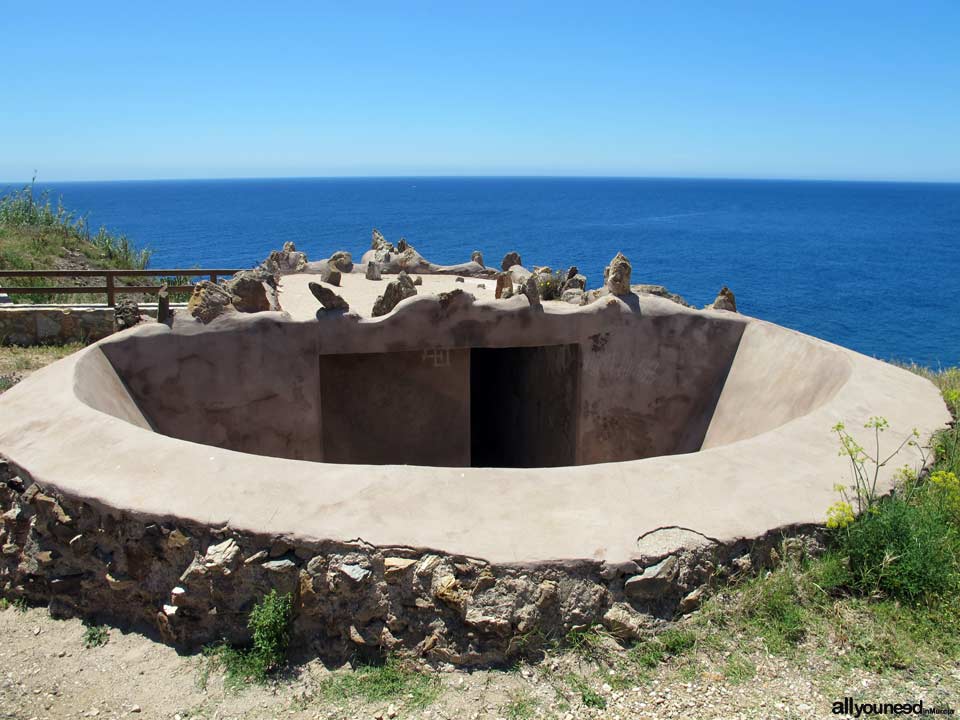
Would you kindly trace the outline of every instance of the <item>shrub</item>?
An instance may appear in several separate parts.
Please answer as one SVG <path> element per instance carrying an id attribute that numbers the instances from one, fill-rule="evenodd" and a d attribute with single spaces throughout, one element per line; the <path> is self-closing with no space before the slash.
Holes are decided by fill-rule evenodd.
<path id="1" fill-rule="evenodd" d="M 85 647 L 89 649 L 105 645 L 109 639 L 109 634 L 106 627 L 99 625 L 84 623 L 85 628 L 83 642 Z"/>
<path id="2" fill-rule="evenodd" d="M 252 632 L 252 647 L 238 649 L 225 644 L 213 648 L 207 653 L 219 659 L 226 671 L 228 682 L 235 685 L 251 680 L 260 683 L 265 682 L 269 676 L 284 664 L 290 639 L 289 630 L 292 614 L 292 596 L 288 593 L 280 596 L 274 589 L 251 611 L 247 626 Z"/>
<path id="3" fill-rule="evenodd" d="M 956 588 L 957 582 L 957 532 L 950 517 L 935 493 L 923 492 L 912 497 L 892 496 L 881 500 L 841 533 L 838 544 L 849 560 L 851 583 L 856 590 L 869 594 L 880 593 L 911 602 Z"/>

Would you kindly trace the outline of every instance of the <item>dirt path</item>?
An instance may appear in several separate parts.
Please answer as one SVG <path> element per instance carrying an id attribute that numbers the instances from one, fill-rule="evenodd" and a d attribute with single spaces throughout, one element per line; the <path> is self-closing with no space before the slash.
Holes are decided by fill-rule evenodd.
<path id="1" fill-rule="evenodd" d="M 960 666 L 929 678 L 855 671 L 838 675 L 831 658 L 783 659 L 746 646 L 740 659 L 726 652 L 700 651 L 631 679 L 620 676 L 571 651 L 548 656 L 543 662 L 507 671 L 436 671 L 423 675 L 392 679 L 377 674 L 366 687 L 355 682 L 358 673 L 332 672 L 316 661 L 299 666 L 275 684 L 234 689 L 225 686 L 223 675 L 201 655 L 183 656 L 138 634 L 110 629 L 105 646 L 85 648 L 85 626 L 78 620 L 53 620 L 44 609 L 8 609 L 0 612 L 0 717 L 21 720 L 95 717 L 182 720 L 202 717 L 212 720 L 278 718 L 306 719 L 474 718 L 518 720 L 529 718 L 820 718 L 832 717 L 830 703 L 847 695 L 866 699 L 872 694 L 887 701 L 924 699 L 926 706 L 956 704 L 960 696 Z"/>

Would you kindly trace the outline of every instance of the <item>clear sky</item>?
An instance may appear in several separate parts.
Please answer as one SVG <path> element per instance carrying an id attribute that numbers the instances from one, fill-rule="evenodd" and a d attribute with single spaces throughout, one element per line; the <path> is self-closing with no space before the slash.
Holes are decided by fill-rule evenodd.
<path id="1" fill-rule="evenodd" d="M 606 175 L 863 179 L 960 180 L 960 0 L 820 0 L 565 2 L 561 1 L 403 2 L 30 2 L 1 0 L 0 49 L 3 71 L 0 98 L 0 181 L 27 181 L 36 169 L 40 180 L 363 175 Z"/>

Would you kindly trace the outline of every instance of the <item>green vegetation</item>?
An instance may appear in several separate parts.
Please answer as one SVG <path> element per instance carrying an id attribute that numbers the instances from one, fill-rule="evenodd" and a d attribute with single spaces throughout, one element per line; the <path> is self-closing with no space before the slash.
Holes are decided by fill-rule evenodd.
<path id="1" fill-rule="evenodd" d="M 32 182 L 22 188 L 0 196 L 0 270 L 24 270 L 61 268 L 68 269 L 145 269 L 150 259 L 150 250 L 137 249 L 125 235 L 112 233 L 102 227 L 92 233 L 85 218 L 66 209 L 59 200 L 54 204 L 47 191 L 37 193 Z M 51 285 L 51 280 L 34 278 L 13 278 L 3 281 L 6 286 L 40 288 Z M 13 296 L 14 301 L 49 302 L 57 297 L 39 292 L 35 294 Z M 75 298 L 102 300 L 102 296 L 94 295 L 89 298 L 85 296 L 71 296 Z M 102 279 L 93 278 L 94 284 L 101 285 Z"/>
<path id="2" fill-rule="evenodd" d="M 105 645 L 109 639 L 109 634 L 107 628 L 101 625 L 97 625 L 90 623 L 84 623 L 84 635 L 83 642 L 85 647 L 89 649 Z"/>
<path id="3" fill-rule="evenodd" d="M 252 647 L 237 648 L 224 644 L 210 648 L 206 651 L 207 657 L 224 667 L 228 684 L 237 687 L 249 682 L 263 683 L 285 664 L 290 637 L 290 624 L 292 617 L 292 597 L 289 593 L 281 595 L 273 589 L 251 612 L 247 625 L 252 633 Z"/>
<path id="4" fill-rule="evenodd" d="M 510 695 L 509 699 L 500 709 L 503 716 L 509 720 L 526 720 L 534 716 L 537 706 L 535 698 L 527 691 L 516 691 Z"/>
<path id="5" fill-rule="evenodd" d="M 321 691 L 324 696 L 333 701 L 356 699 L 371 702 L 396 700 L 408 709 L 427 707 L 439 696 L 441 689 L 440 681 L 435 674 L 426 673 L 399 659 L 391 656 L 381 664 L 373 664 L 361 665 L 351 671 L 335 673 L 322 682 Z"/>
<path id="6" fill-rule="evenodd" d="M 27 347 L 5 346 L 0 336 L 0 394 L 8 389 L 29 373 L 70 354 L 82 348 L 82 344 L 77 343 L 58 346 L 37 346 Z"/>

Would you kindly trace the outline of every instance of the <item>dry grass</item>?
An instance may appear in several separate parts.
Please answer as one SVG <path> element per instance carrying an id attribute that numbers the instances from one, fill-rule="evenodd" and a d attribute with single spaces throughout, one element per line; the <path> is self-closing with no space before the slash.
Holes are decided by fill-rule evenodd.
<path id="1" fill-rule="evenodd" d="M 0 394 L 8 389 L 31 373 L 84 347 L 80 342 L 66 345 L 36 346 L 30 347 L 0 346 Z"/>

